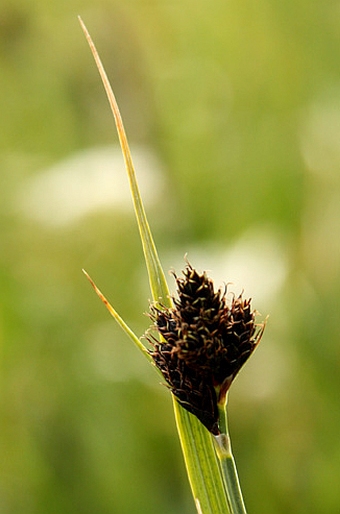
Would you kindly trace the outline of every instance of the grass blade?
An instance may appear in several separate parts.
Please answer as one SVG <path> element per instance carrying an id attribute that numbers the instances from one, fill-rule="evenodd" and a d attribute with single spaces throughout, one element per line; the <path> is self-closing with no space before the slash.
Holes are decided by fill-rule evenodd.
<path id="1" fill-rule="evenodd" d="M 178 404 L 177 400 L 173 397 L 174 408 L 178 432 L 181 443 L 189 479 L 197 510 L 199 514 L 229 514 L 228 500 L 224 489 L 221 471 L 213 444 L 212 436 L 198 420 L 195 416 L 190 414 Z M 92 52 L 106 92 L 115 121 L 128 175 L 135 213 L 137 220 L 149 277 L 150 287 L 154 301 L 161 301 L 164 306 L 171 307 L 171 300 L 168 287 L 146 216 L 137 181 L 127 139 L 122 120 L 116 100 L 107 76 L 96 49 L 90 35 L 81 19 L 79 18 L 80 23 Z M 110 312 L 126 332 L 126 325 L 110 306 Z M 103 296 L 91 281 L 97 293 L 103 299 Z M 104 300 L 104 302 L 109 309 L 108 302 Z"/>
<path id="2" fill-rule="evenodd" d="M 103 294 L 96 285 L 92 279 L 87 272 L 83 268 L 83 272 L 95 291 L 98 296 L 104 304 L 111 315 L 119 325 L 122 329 L 125 332 L 138 348 L 138 349 L 142 351 L 149 360 L 152 363 L 152 358 L 138 337 L 128 326 L 109 302 Z"/>
<path id="3" fill-rule="evenodd" d="M 142 242 L 151 290 L 154 301 L 158 301 L 161 299 L 163 305 L 170 306 L 169 291 L 165 277 L 152 236 L 145 212 L 138 185 L 131 155 L 124 127 L 118 106 L 114 94 L 102 63 L 95 46 L 87 29 L 80 17 L 79 18 L 80 23 L 84 32 L 94 58 L 106 92 L 115 121 L 125 163 L 129 181 L 135 211 Z"/>
<path id="4" fill-rule="evenodd" d="M 223 480 L 221 476 L 221 471 L 219 467 L 219 463 L 216 457 L 212 436 L 198 420 L 198 419 L 180 406 L 176 400 L 174 400 L 174 408 L 177 427 L 192 492 L 198 512 L 216 514 L 227 514 L 230 512 L 227 498 L 225 493 Z"/>

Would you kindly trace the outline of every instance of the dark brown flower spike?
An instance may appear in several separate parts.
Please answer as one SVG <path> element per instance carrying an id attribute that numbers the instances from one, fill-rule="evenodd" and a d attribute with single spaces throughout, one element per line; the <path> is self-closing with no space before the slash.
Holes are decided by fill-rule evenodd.
<path id="1" fill-rule="evenodd" d="M 256 324 L 255 319 L 256 312 L 251 310 L 251 300 L 243 300 L 242 295 L 232 298 L 229 305 L 226 301 L 226 291 L 222 292 L 220 288 L 216 293 L 212 280 L 207 277 L 206 273 L 200 274 L 188 263 L 181 278 L 175 276 L 179 298 L 174 299 L 174 308 L 151 307 L 151 318 L 160 336 L 160 341 L 152 336 L 147 337 L 153 348 L 150 353 L 156 366 L 162 373 L 170 389 L 182 406 L 197 417 L 213 435 L 220 434 L 219 421 L 219 405 L 225 402 L 226 395 L 233 380 L 243 365 L 256 348 L 262 336 L 265 324 Z"/>

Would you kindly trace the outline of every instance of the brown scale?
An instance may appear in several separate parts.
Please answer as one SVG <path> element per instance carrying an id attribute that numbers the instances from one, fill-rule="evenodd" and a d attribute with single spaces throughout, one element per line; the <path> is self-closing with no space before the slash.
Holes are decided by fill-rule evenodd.
<path id="1" fill-rule="evenodd" d="M 150 352 L 155 364 L 161 372 L 170 389 L 182 406 L 194 415 L 215 435 L 219 434 L 218 421 L 218 395 L 225 395 L 237 373 L 255 349 L 261 338 L 265 324 L 258 325 L 255 321 L 256 312 L 251 310 L 251 300 L 243 300 L 242 295 L 232 299 L 230 307 L 226 305 L 226 292 L 222 293 L 220 289 L 215 293 L 212 280 L 207 277 L 205 273 L 201 275 L 188 264 L 183 273 L 184 278 L 175 277 L 178 290 L 178 298 L 174 300 L 174 308 L 161 308 L 152 306 L 150 316 L 162 340 L 158 341 L 153 335 L 147 337 L 153 348 Z"/>

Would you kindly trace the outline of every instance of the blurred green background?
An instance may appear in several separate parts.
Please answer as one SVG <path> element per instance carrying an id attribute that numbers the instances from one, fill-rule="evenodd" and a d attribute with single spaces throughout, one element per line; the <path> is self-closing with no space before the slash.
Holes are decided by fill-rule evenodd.
<path id="1" fill-rule="evenodd" d="M 271 315 L 261 345 L 232 387 L 230 397 L 230 428 L 248 513 L 339 513 L 340 429 L 339 261 L 340 257 L 340 3 L 332 1 L 230 0 L 195 1 L 115 0 L 79 1 L 3 0 L 0 7 L 1 294 L 0 514 L 128 514 L 141 513 L 188 514 L 194 511 L 175 428 L 170 396 L 151 367 L 115 325 L 80 271 L 84 266 L 132 328 L 141 335 L 150 324 L 145 314 L 150 296 L 141 249 L 112 118 L 100 81 L 76 16 L 80 13 L 94 38 L 114 87 L 134 154 L 150 222 L 165 269 L 183 269 L 185 252 L 198 270 L 210 270 L 218 286 L 231 281 L 230 291 L 244 289 L 262 315 Z"/>

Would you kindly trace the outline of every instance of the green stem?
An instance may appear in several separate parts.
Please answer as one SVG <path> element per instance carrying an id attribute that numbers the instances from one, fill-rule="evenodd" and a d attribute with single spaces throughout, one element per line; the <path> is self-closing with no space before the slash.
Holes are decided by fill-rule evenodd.
<path id="1" fill-rule="evenodd" d="M 222 475 L 223 474 L 214 447 L 213 439 L 211 435 L 198 419 L 180 406 L 176 399 L 173 397 L 175 417 L 189 480 L 198 514 L 233 514 L 229 508 L 229 502 L 226 493 Z"/>
<path id="2" fill-rule="evenodd" d="M 233 514 L 229 508 L 229 503 L 222 478 L 223 472 L 213 444 L 211 435 L 198 419 L 186 410 L 174 398 L 174 407 L 178 431 L 186 463 L 189 479 L 194 497 L 196 507 L 199 514 Z M 120 113 L 112 90 L 104 69 L 92 40 L 84 24 L 80 18 L 80 22 L 93 54 L 107 94 L 115 120 L 130 182 L 135 212 L 137 219 L 145 257 L 153 299 L 157 302 L 161 299 L 162 306 L 171 307 L 171 299 L 163 270 L 161 266 L 151 232 L 146 217 L 135 174 L 128 144 Z M 112 315 L 124 330 L 138 346 L 141 344 L 139 340 L 118 315 L 90 278 L 88 277 L 96 291 Z M 146 355 L 150 357 L 145 348 L 141 348 Z"/>
<path id="3" fill-rule="evenodd" d="M 228 428 L 227 415 L 227 397 L 224 403 L 218 403 L 219 413 L 219 422 L 221 431 L 220 435 L 214 437 L 215 447 L 219 461 L 226 493 L 228 499 L 230 514 L 246 514 L 246 510 L 243 498 L 235 462 L 232 452 Z"/>

